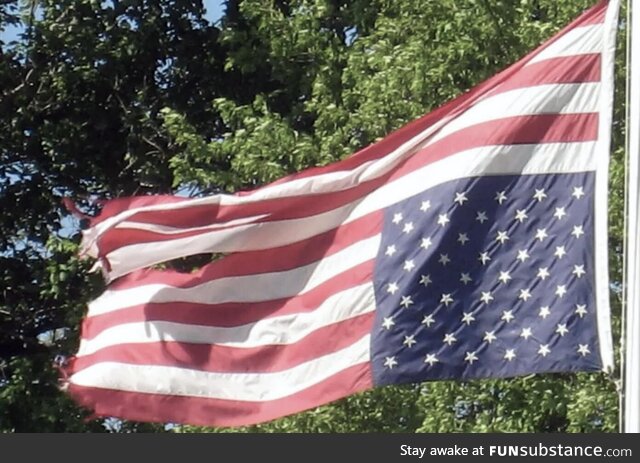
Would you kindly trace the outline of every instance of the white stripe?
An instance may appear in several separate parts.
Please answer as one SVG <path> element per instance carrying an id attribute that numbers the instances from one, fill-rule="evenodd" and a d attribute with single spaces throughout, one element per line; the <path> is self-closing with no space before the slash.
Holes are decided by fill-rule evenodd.
<path id="1" fill-rule="evenodd" d="M 354 208 L 349 220 L 363 216 L 375 210 L 389 206 L 420 193 L 429 188 L 451 181 L 469 177 L 497 175 L 522 175 L 564 173 L 591 171 L 595 169 L 595 142 L 581 142 L 577 143 L 558 143 L 523 145 L 506 145 L 482 147 L 464 151 L 423 167 L 381 187 L 369 195 Z"/>
<path id="2" fill-rule="evenodd" d="M 456 132 L 474 125 L 504 118 L 521 116 L 545 114 L 563 114 L 596 113 L 599 108 L 600 83 L 583 83 L 581 84 L 551 84 L 521 89 L 517 89 L 494 95 L 479 102 L 460 116 L 450 122 L 424 145 L 428 146 Z"/>
<path id="3" fill-rule="evenodd" d="M 383 186 L 361 200 L 322 214 L 298 219 L 262 223 L 258 226 L 248 225 L 229 230 L 216 231 L 188 238 L 180 238 L 169 241 L 135 244 L 117 249 L 107 255 L 114 268 L 109 277 L 115 278 L 136 269 L 186 255 L 211 252 L 231 252 L 266 249 L 299 241 L 317 235 L 413 196 L 427 189 L 455 179 L 484 175 L 571 173 L 595 170 L 595 142 L 557 143 L 526 145 L 505 145 L 476 148 L 461 152 L 428 165 Z"/>
<path id="4" fill-rule="evenodd" d="M 608 240 L 608 201 L 609 155 L 611 148 L 611 133 L 614 97 L 614 69 L 616 45 L 616 33 L 618 25 L 619 0 L 612 0 L 609 4 L 605 20 L 605 34 L 603 38 L 603 58 L 601 62 L 601 69 L 603 92 L 601 102 L 597 151 L 598 155 L 598 162 L 596 171 L 594 240 L 595 244 L 595 282 L 597 313 L 597 321 L 600 355 L 604 371 L 611 372 L 614 367 L 614 351 L 612 341 L 610 313 L 610 298 Z"/>
<path id="5" fill-rule="evenodd" d="M 528 64 L 531 64 L 549 59 L 569 56 L 599 53 L 602 51 L 603 43 L 603 32 L 604 28 L 603 24 L 596 24 L 594 25 L 582 26 L 569 31 L 553 43 L 532 59 Z"/>
<path id="6" fill-rule="evenodd" d="M 187 230 L 191 232 L 204 231 L 211 231 L 221 229 L 234 227 L 250 223 L 254 223 L 268 217 L 268 213 L 259 215 L 230 220 L 226 222 L 197 227 L 191 227 Z M 170 235 L 171 234 L 178 234 L 184 232 L 186 228 L 180 228 L 156 224 L 154 224 L 152 229 L 155 233 Z M 143 230 L 150 230 L 149 224 L 141 222 L 127 221 L 117 225 L 116 228 L 125 228 Z"/>
<path id="7" fill-rule="evenodd" d="M 262 319 L 255 322 L 235 327 L 213 327 L 161 321 L 152 321 L 121 324 L 106 329 L 92 339 L 82 339 L 77 356 L 89 355 L 107 347 L 129 343 L 181 342 L 203 344 L 212 344 L 229 347 L 250 348 L 272 345 L 281 345 L 294 344 L 320 328 L 358 316 L 375 310 L 375 298 L 373 285 L 371 282 L 336 293 L 329 297 L 313 310 L 290 314 Z"/>
<path id="8" fill-rule="evenodd" d="M 312 263 L 286 271 L 220 278 L 193 287 L 177 288 L 162 284 L 145 285 L 121 290 L 107 290 L 98 298 L 89 304 L 88 316 L 93 316 L 146 303 L 183 302 L 213 304 L 232 302 L 246 303 L 275 300 L 304 294 L 332 278 L 343 273 L 360 264 L 374 259 L 377 254 L 381 238 L 379 234 L 353 244 L 329 256 Z"/>
<path id="9" fill-rule="evenodd" d="M 274 373 L 212 373 L 182 368 L 147 365 L 133 365 L 114 362 L 104 362 L 95 364 L 70 376 L 70 383 L 80 386 L 143 393 L 163 394 L 217 399 L 247 401 L 267 401 L 281 399 L 302 391 L 329 378 L 350 367 L 369 361 L 370 335 L 366 335 L 355 343 L 343 349 L 283 371 Z"/>
<path id="10" fill-rule="evenodd" d="M 307 238 L 309 230 L 320 232 L 330 230 L 333 226 L 326 227 L 327 223 L 333 224 L 342 222 L 349 217 L 356 203 L 354 202 L 319 214 L 295 219 L 287 219 L 279 221 L 261 222 L 229 228 L 224 228 L 218 231 L 204 232 L 208 235 L 215 232 L 224 249 L 240 249 L 240 247 L 248 249 L 264 249 L 294 243 Z M 289 224 L 287 229 L 279 237 L 272 237 L 271 245 L 263 247 L 261 242 L 262 238 L 258 237 L 254 240 L 251 234 L 239 238 L 239 233 L 244 233 L 248 230 L 259 228 L 270 229 L 274 223 L 283 224 Z M 198 236 L 190 237 L 175 238 L 164 241 L 155 242 L 158 254 L 167 249 L 173 248 L 178 240 L 187 243 L 192 239 L 196 239 Z M 156 232 L 156 225 L 137 223 L 135 228 L 144 228 L 149 231 Z M 112 267 L 117 267 L 127 263 L 107 257 Z M 131 222 L 124 222 L 115 228 L 127 228 Z M 191 231 L 191 229 L 182 229 L 177 232 Z M 107 255 L 113 256 L 115 252 Z"/>

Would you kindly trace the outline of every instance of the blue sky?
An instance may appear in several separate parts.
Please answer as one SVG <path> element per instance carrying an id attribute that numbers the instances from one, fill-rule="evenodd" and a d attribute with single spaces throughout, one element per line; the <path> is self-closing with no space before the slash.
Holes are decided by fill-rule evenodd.
<path id="1" fill-rule="evenodd" d="M 204 4 L 206 9 L 206 16 L 209 21 L 216 22 L 222 17 L 224 10 L 223 4 L 223 0 L 204 0 Z"/>
<path id="2" fill-rule="evenodd" d="M 222 16 L 224 12 L 224 0 L 203 0 L 206 11 L 206 18 L 212 22 L 217 22 Z M 7 42 L 17 40 L 19 34 L 22 28 L 20 27 L 9 26 L 4 30 L 0 32 L 0 40 Z"/>

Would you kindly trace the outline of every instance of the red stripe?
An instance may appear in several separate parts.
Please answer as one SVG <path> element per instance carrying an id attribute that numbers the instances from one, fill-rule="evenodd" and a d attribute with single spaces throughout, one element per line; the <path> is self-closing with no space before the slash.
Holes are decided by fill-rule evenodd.
<path id="1" fill-rule="evenodd" d="M 465 150 L 484 146 L 499 145 L 591 141 L 597 139 L 597 113 L 591 114 L 548 114 L 512 117 L 480 123 L 453 133 L 424 149 L 407 160 L 404 165 L 390 174 L 360 185 L 352 190 L 332 192 L 313 197 L 301 196 L 280 199 L 264 222 L 293 219 L 322 213 L 347 204 L 354 199 L 354 191 L 363 196 L 376 189 L 391 179 L 396 179 L 409 173 L 413 170 Z M 144 230 L 119 228 L 111 230 L 99 239 L 100 256 L 105 256 L 114 250 L 132 243 L 138 244 L 165 241 L 201 235 L 208 231 L 195 230 L 167 235 Z M 259 203 L 242 206 L 250 216 L 258 212 L 250 210 L 264 207 Z M 175 217 L 181 223 L 179 211 L 169 211 L 163 215 Z"/>
<path id="2" fill-rule="evenodd" d="M 105 362 L 116 362 L 141 365 L 156 365 L 187 368 L 200 371 L 238 373 L 261 373 L 282 371 L 349 346 L 370 332 L 376 314 L 371 312 L 320 328 L 294 344 L 284 345 L 273 345 L 249 348 L 232 347 L 216 345 L 175 342 L 138 343 L 130 344 L 126 343 L 108 347 L 87 356 L 77 357 L 74 363 L 74 372 L 78 372 L 94 364 Z M 331 339 L 331 343 L 326 343 L 327 339 Z"/>
<path id="3" fill-rule="evenodd" d="M 553 37 L 538 48 L 505 70 L 495 75 L 463 94 L 422 117 L 391 133 L 382 140 L 363 149 L 346 159 L 328 166 L 308 169 L 304 171 L 290 175 L 272 183 L 267 186 L 288 182 L 293 180 L 332 172 L 352 170 L 363 163 L 383 157 L 407 141 L 445 117 L 462 112 L 467 109 L 479 98 L 489 91 L 516 76 L 528 62 L 571 30 L 583 26 L 602 23 L 605 17 L 607 2 L 603 1 L 583 14 Z M 152 196 L 142 197 L 120 198 L 107 202 L 100 216 L 93 218 L 91 225 L 94 226 L 106 219 L 127 210 L 154 204 L 164 204 L 183 201 L 186 199 L 173 196 Z M 239 192 L 239 196 L 252 193 L 257 190 L 246 192 Z"/>
<path id="4" fill-rule="evenodd" d="M 91 219 L 91 226 L 94 226 L 101 222 L 122 212 L 128 210 L 161 204 L 173 204 L 192 200 L 192 198 L 185 198 L 172 195 L 152 195 L 147 196 L 141 196 L 114 198 L 102 202 L 102 208 L 100 215 Z"/>
<path id="5" fill-rule="evenodd" d="M 189 228 L 207 226 L 227 221 L 262 215 L 267 215 L 270 221 L 274 210 L 283 211 L 287 217 L 294 218 L 307 215 L 311 215 L 335 208 L 324 206 L 325 201 L 332 201 L 332 196 L 325 193 L 300 195 L 293 197 L 276 198 L 238 205 L 204 205 L 168 211 L 140 212 L 131 217 L 128 221 L 143 223 L 150 223 L 172 227 L 179 227 L 183 224 L 188 224 Z M 379 182 L 369 181 L 363 182 L 356 186 L 338 191 L 339 196 L 347 199 L 344 203 L 350 202 L 373 190 Z M 304 214 L 297 209 L 301 200 L 307 201 L 310 214 Z M 231 225 L 225 228 L 231 228 L 242 225 Z"/>
<path id="6" fill-rule="evenodd" d="M 111 284 L 109 289 L 118 290 L 150 284 L 164 284 L 176 287 L 192 287 L 216 279 L 221 278 L 286 271 L 313 263 L 330 256 L 362 240 L 373 237 L 382 231 L 383 211 L 376 211 L 349 223 L 302 241 L 287 245 L 263 250 L 230 254 L 201 268 L 195 272 L 185 273 L 172 270 L 161 270 L 145 269 L 136 271 L 124 276 Z"/>
<path id="7" fill-rule="evenodd" d="M 313 408 L 373 387 L 373 383 L 369 361 L 351 367 L 303 391 L 281 399 L 264 402 L 235 401 L 227 400 L 128 392 L 107 389 L 83 387 L 70 383 L 68 391 L 80 404 L 92 410 L 99 416 L 113 416 L 135 421 L 168 422 L 207 426 L 238 426 L 259 423 Z"/>
<path id="8" fill-rule="evenodd" d="M 351 268 L 347 271 L 332 278 L 306 293 L 283 299 L 245 303 L 202 304 L 179 302 L 157 303 L 148 303 L 85 318 L 82 327 L 82 339 L 92 339 L 106 329 L 125 323 L 163 320 L 172 322 L 206 326 L 230 327 L 243 325 L 263 319 L 292 314 L 310 312 L 316 309 L 328 296 L 372 280 L 375 262 L 372 260 Z"/>
<path id="9" fill-rule="evenodd" d="M 453 133 L 425 148 L 409 159 L 390 176 L 390 181 L 399 179 L 417 169 L 440 160 L 451 155 L 468 149 L 496 145 L 505 145 L 584 142 L 597 140 L 598 130 L 598 113 L 587 113 L 585 114 L 550 114 L 531 116 L 522 116 L 478 124 L 463 131 Z"/>
<path id="10" fill-rule="evenodd" d="M 582 55 L 553 58 L 528 65 L 510 79 L 506 81 L 496 88 L 495 92 L 490 93 L 492 96 L 512 90 L 548 84 L 560 84 L 598 82 L 601 80 L 601 54 L 586 54 Z"/>
<path id="11" fill-rule="evenodd" d="M 606 15 L 608 0 L 602 0 L 596 5 L 590 9 L 585 12 L 572 23 L 572 28 L 583 26 L 599 24 L 604 23 Z"/>
<path id="12" fill-rule="evenodd" d="M 547 114 L 513 117 L 477 124 L 462 131 L 455 132 L 428 146 L 406 161 L 404 165 L 394 172 L 390 179 L 399 178 L 419 168 L 457 153 L 470 149 L 496 145 L 500 146 L 505 145 L 583 142 L 597 140 L 598 130 L 598 113 L 586 113 L 582 114 Z"/>

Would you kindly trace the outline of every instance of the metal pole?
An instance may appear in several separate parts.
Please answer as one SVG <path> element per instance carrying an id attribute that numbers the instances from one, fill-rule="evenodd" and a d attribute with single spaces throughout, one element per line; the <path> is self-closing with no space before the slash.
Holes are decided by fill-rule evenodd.
<path id="1" fill-rule="evenodd" d="M 629 118 L 627 122 L 628 140 L 628 212 L 626 236 L 627 241 L 626 250 L 627 255 L 626 308 L 625 368 L 624 385 L 624 433 L 640 433 L 640 260 L 639 256 L 640 246 L 639 222 L 640 190 L 640 0 L 630 0 L 627 7 L 631 9 L 631 21 L 628 32 L 631 36 L 630 44 L 631 48 L 629 67 L 630 90 L 628 98 L 629 106 Z"/>

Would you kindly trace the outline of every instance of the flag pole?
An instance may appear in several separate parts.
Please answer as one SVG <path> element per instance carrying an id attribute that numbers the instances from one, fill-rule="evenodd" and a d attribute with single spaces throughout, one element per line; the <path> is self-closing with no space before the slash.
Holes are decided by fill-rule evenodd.
<path id="1" fill-rule="evenodd" d="M 626 263 L 626 303 L 625 312 L 626 324 L 624 388 L 624 420 L 623 431 L 627 433 L 640 433 L 640 239 L 640 217 L 639 213 L 640 201 L 640 104 L 633 104 L 640 102 L 640 0 L 630 0 L 627 7 L 631 9 L 631 21 L 628 32 L 631 36 L 630 44 L 631 48 L 630 60 L 627 64 L 630 84 L 628 99 L 630 103 L 627 125 L 628 143 L 627 151 L 628 161 L 628 212 L 626 236 Z"/>

